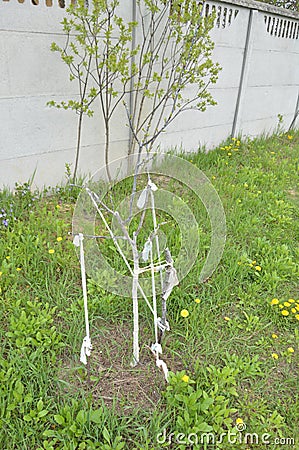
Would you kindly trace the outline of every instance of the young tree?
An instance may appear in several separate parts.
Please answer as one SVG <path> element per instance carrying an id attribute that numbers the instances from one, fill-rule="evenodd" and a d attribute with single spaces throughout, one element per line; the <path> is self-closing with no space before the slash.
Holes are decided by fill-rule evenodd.
<path id="1" fill-rule="evenodd" d="M 79 100 L 75 99 L 58 103 L 52 100 L 47 104 L 59 108 L 75 110 L 79 115 L 77 135 L 76 160 L 73 175 L 74 179 L 77 173 L 81 142 L 83 114 L 91 116 L 95 113 L 91 107 L 96 98 L 100 98 L 100 104 L 105 130 L 105 161 L 108 173 L 108 178 L 111 179 L 108 166 L 109 159 L 110 127 L 112 115 L 127 93 L 130 76 L 130 61 L 138 49 L 131 49 L 132 29 L 136 24 L 131 22 L 125 23 L 124 19 L 116 14 L 119 3 L 117 0 L 93 0 L 92 5 L 86 6 L 85 0 L 78 0 L 77 4 L 72 4 L 67 10 L 68 16 L 64 18 L 62 24 L 66 40 L 63 47 L 54 42 L 51 47 L 52 51 L 59 52 L 62 60 L 68 66 L 70 74 L 70 81 L 77 80 Z"/>
<path id="2" fill-rule="evenodd" d="M 134 199 L 136 204 L 137 179 L 144 161 L 144 154 L 150 154 L 162 133 L 182 113 L 191 109 L 202 111 L 215 103 L 208 89 L 209 85 L 216 82 L 220 67 L 211 60 L 213 45 L 209 35 L 215 17 L 203 17 L 201 4 L 194 0 L 133 0 L 133 21 L 126 21 L 121 13 L 123 4 L 116 0 L 94 0 L 88 8 L 83 0 L 78 0 L 78 4 L 70 6 L 67 18 L 62 22 L 67 42 L 63 48 L 53 43 L 52 50 L 60 53 L 62 59 L 69 67 L 71 80 L 77 79 L 79 86 L 79 99 L 52 105 L 76 110 L 79 114 L 77 157 L 78 162 L 83 114 L 93 115 L 91 107 L 94 101 L 99 98 L 105 133 L 105 159 L 108 178 L 111 182 L 109 167 L 109 148 L 113 131 L 111 124 L 114 113 L 123 104 L 126 111 L 131 136 L 128 155 L 133 155 L 137 146 L 137 155 L 128 214 L 125 218 L 114 208 L 108 207 L 98 195 L 87 187 L 85 191 L 109 233 L 115 247 L 132 276 L 132 294 L 134 315 L 133 348 L 134 364 L 139 362 L 138 329 L 138 289 L 147 302 L 155 317 L 155 343 L 152 349 L 156 356 L 157 366 L 164 368 L 159 356 L 161 352 L 156 303 L 155 272 L 157 268 L 153 255 L 152 244 L 156 242 L 159 270 L 166 269 L 165 281 L 161 279 L 162 299 L 162 316 L 160 322 L 160 335 L 167 328 L 166 311 L 166 299 L 178 281 L 170 251 L 166 251 L 163 263 L 161 259 L 157 234 L 159 227 L 156 215 L 154 193 L 158 187 L 151 180 L 149 173 L 147 183 L 137 201 L 137 206 L 142 212 L 136 229 L 129 232 L 129 225 L 133 216 Z M 140 286 L 140 275 L 145 270 L 140 265 L 141 254 L 151 261 L 149 269 L 152 282 L 152 307 Z M 133 268 L 125 256 L 116 236 L 107 221 L 104 212 L 116 220 L 122 233 L 122 237 L 130 247 Z M 141 252 L 136 238 L 144 226 L 146 204 L 150 207 L 152 218 L 152 227 Z M 81 237 L 83 230 L 77 230 Z M 167 371 L 164 365 L 165 377 Z M 74 178 L 77 170 L 76 164 Z"/>
<path id="3" fill-rule="evenodd" d="M 94 0 L 89 7 L 85 6 L 84 0 L 78 0 L 78 4 L 68 7 L 68 15 L 63 22 L 63 29 L 66 36 L 66 42 L 64 48 L 54 43 L 51 49 L 60 53 L 62 59 L 69 67 L 71 80 L 77 79 L 79 88 L 79 99 L 61 103 L 49 102 L 52 106 L 75 109 L 79 116 L 76 162 L 79 156 L 83 114 L 92 115 L 91 104 L 99 97 L 105 132 L 105 160 L 109 179 L 112 179 L 108 169 L 112 117 L 123 102 L 126 109 L 131 138 L 129 144 L 128 155 L 134 154 L 137 145 L 138 153 L 151 150 L 159 137 L 177 116 L 188 109 L 204 110 L 215 103 L 208 89 L 209 85 L 216 82 L 220 67 L 211 60 L 213 45 L 209 35 L 214 22 L 214 17 L 202 17 L 202 6 L 195 0 L 133 0 L 133 20 L 127 23 L 121 15 L 123 5 L 117 0 Z M 77 175 L 77 163 L 73 175 Z"/>
<path id="4" fill-rule="evenodd" d="M 202 5 L 195 0 L 174 0 L 170 2 L 163 0 L 137 0 L 137 10 L 136 19 L 138 23 L 137 31 L 140 46 L 133 65 L 134 87 L 132 96 L 134 97 L 133 106 L 128 112 L 128 117 L 134 138 L 129 153 L 134 151 L 136 142 L 142 148 L 152 149 L 156 140 L 166 129 L 173 120 L 184 111 L 192 109 L 205 111 L 208 105 L 216 104 L 208 90 L 209 85 L 216 82 L 220 67 L 212 61 L 211 56 L 214 46 L 209 36 L 209 32 L 213 26 L 214 17 L 202 17 Z"/>

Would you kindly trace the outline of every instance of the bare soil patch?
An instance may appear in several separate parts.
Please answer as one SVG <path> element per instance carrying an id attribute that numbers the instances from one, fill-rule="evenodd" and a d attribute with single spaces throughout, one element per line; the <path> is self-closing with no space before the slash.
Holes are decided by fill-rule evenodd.
<path id="1" fill-rule="evenodd" d="M 62 369 L 59 377 L 62 382 L 62 386 L 65 393 L 75 392 L 82 389 L 87 393 L 91 394 L 94 402 L 102 400 L 108 406 L 114 406 L 118 410 L 145 409 L 150 410 L 156 407 L 167 385 L 162 371 L 156 366 L 155 358 L 150 349 L 151 336 L 140 336 L 140 343 L 147 343 L 140 347 L 140 362 L 136 367 L 131 367 L 132 355 L 132 335 L 131 324 L 109 324 L 105 324 L 101 332 L 92 339 L 93 349 L 86 368 L 80 363 L 76 362 L 65 355 Z M 166 347 L 161 358 L 167 363 L 169 370 L 176 372 L 183 369 L 179 356 L 172 358 Z"/>

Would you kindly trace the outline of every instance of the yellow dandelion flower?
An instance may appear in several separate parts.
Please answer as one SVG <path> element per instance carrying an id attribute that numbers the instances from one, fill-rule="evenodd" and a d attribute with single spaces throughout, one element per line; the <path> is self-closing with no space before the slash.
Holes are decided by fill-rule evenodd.
<path id="1" fill-rule="evenodd" d="M 49 251 L 49 254 L 54 254 L 55 252 L 55 250 L 53 249 L 49 249 L 48 253 Z"/>
<path id="2" fill-rule="evenodd" d="M 216 176 L 212 176 L 212 179 L 215 180 L 216 178 Z"/>
<path id="3" fill-rule="evenodd" d="M 296 308 L 293 308 L 291 309 L 292 313 L 296 314 L 297 312 Z"/>
<path id="4" fill-rule="evenodd" d="M 239 425 L 245 424 L 244 423 L 243 419 L 238 417 L 236 420 L 236 424 Z"/>
<path id="5" fill-rule="evenodd" d="M 277 339 L 278 338 L 277 334 L 273 333 L 272 336 L 273 339 Z"/>
<path id="6" fill-rule="evenodd" d="M 237 139 L 236 145 L 239 146 L 240 145 L 240 141 L 238 140 Z"/>
<path id="7" fill-rule="evenodd" d="M 224 320 L 228 321 L 232 320 L 228 317 L 226 316 L 225 315 Z"/>
<path id="8" fill-rule="evenodd" d="M 299 306 L 296 306 L 296 310 L 299 311 Z"/>
<path id="9" fill-rule="evenodd" d="M 296 314 L 295 317 L 298 321 L 299 319 L 299 314 Z"/>
<path id="10" fill-rule="evenodd" d="M 0 272 L 0 276 L 2 276 L 3 272 Z"/>
<path id="11" fill-rule="evenodd" d="M 275 152 L 273 151 L 269 152 L 272 154 L 275 154 Z"/>
<path id="12" fill-rule="evenodd" d="M 288 347 L 287 351 L 290 353 L 294 353 L 294 348 L 292 347 Z"/>
<path id="13" fill-rule="evenodd" d="M 197 298 L 194 300 L 198 305 L 201 301 L 201 299 Z"/>
<path id="14" fill-rule="evenodd" d="M 189 316 L 189 311 L 187 309 L 183 309 L 180 314 L 183 318 L 185 318 Z"/>
<path id="15" fill-rule="evenodd" d="M 9 260 L 10 258 L 10 256 L 6 256 L 6 259 Z"/>
<path id="16" fill-rule="evenodd" d="M 227 155 L 230 156 L 233 154 L 230 152 L 228 152 Z"/>
<path id="17" fill-rule="evenodd" d="M 190 382 L 189 381 L 189 376 L 187 375 L 183 375 L 185 376 L 182 376 L 181 380 L 186 383 Z"/>
<path id="18" fill-rule="evenodd" d="M 275 305 L 279 304 L 279 300 L 277 298 L 273 298 L 275 299 L 272 299 L 271 303 L 269 304 L 274 305 Z"/>
<path id="19" fill-rule="evenodd" d="M 279 304 L 279 308 L 281 308 L 281 309 L 285 307 L 281 304 Z"/>
<path id="20" fill-rule="evenodd" d="M 256 260 L 252 261 L 252 264 L 255 265 L 256 264 Z"/>
<path id="21" fill-rule="evenodd" d="M 272 353 L 272 358 L 277 360 L 279 357 L 277 353 Z"/>
<path id="22" fill-rule="evenodd" d="M 61 206 L 57 204 L 56 207 L 58 209 L 62 208 L 61 207 Z"/>
<path id="23" fill-rule="evenodd" d="M 295 303 L 295 300 L 291 298 L 287 300 L 289 301 L 287 302 L 291 303 Z"/>
<path id="24" fill-rule="evenodd" d="M 258 266 L 255 266 L 255 270 L 257 271 L 261 271 L 262 270 L 260 266 L 256 265 Z"/>
<path id="25" fill-rule="evenodd" d="M 232 140 L 233 141 L 237 141 L 237 138 L 233 137 Z"/>
<path id="26" fill-rule="evenodd" d="M 294 139 L 293 138 L 293 135 L 289 135 L 286 137 L 290 140 Z"/>
<path id="27" fill-rule="evenodd" d="M 57 237 L 57 242 L 61 242 L 62 241 L 62 237 Z"/>
<path id="28" fill-rule="evenodd" d="M 288 316 L 289 315 L 289 311 L 288 311 L 284 309 L 281 311 L 281 314 L 284 316 Z"/>
<path id="29" fill-rule="evenodd" d="M 283 305 L 286 307 L 288 307 L 292 305 L 288 302 L 284 302 Z"/>
<path id="30" fill-rule="evenodd" d="M 18 268 L 17 266 L 16 271 L 21 271 L 22 270 L 19 266 Z"/>

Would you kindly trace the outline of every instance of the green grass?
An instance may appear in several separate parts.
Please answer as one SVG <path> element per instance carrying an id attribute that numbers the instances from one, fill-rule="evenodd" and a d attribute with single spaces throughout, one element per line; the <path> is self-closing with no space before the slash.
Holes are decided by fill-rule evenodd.
<path id="1" fill-rule="evenodd" d="M 171 329 L 163 343 L 164 357 L 173 373 L 167 387 L 148 350 L 153 337 L 151 314 L 141 302 L 141 365 L 134 369 L 130 367 L 132 325 L 131 320 L 131 301 L 103 291 L 94 280 L 88 280 L 91 333 L 94 349 L 87 369 L 78 361 L 84 330 L 83 305 L 79 264 L 70 235 L 73 209 L 80 189 L 65 187 L 48 189 L 41 193 L 31 191 L 29 184 L 18 185 L 14 194 L 7 190 L 0 192 L 0 287 L 1 339 L 0 362 L 0 448 L 4 450 L 101 449 L 229 449 L 299 449 L 298 421 L 299 317 L 299 216 L 299 132 L 254 140 L 228 141 L 212 152 L 183 155 L 208 176 L 222 200 L 227 220 L 227 242 L 221 262 L 212 277 L 202 284 L 198 283 L 199 275 L 209 248 L 210 225 L 204 208 L 191 193 L 171 182 L 166 186 L 187 201 L 200 226 L 200 253 L 197 262 L 188 275 L 173 292 L 167 304 Z M 179 231 L 167 214 L 161 213 L 158 219 L 167 221 L 163 228 L 174 255 L 179 251 Z M 217 439 L 225 432 L 224 440 L 213 445 L 182 443 L 180 432 L 194 441 L 207 432 L 215 433 Z M 102 254 L 123 272 L 123 266 L 108 240 L 102 243 Z M 246 432 L 258 435 L 259 443 L 242 442 Z M 247 429 L 240 433 L 236 427 L 236 419 L 242 419 Z M 130 193 L 130 185 L 127 180 L 119 191 Z M 180 316 L 183 309 L 189 310 L 188 318 Z M 168 437 L 163 444 L 163 429 Z"/>

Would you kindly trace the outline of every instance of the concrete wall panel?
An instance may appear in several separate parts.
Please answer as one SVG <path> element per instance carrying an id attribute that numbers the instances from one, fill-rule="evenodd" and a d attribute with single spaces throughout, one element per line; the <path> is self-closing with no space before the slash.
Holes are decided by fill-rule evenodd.
<path id="1" fill-rule="evenodd" d="M 233 132 L 255 136 L 260 133 L 273 131 L 278 123 L 277 115 L 282 114 L 286 128 L 294 117 L 299 89 L 299 14 L 249 0 L 208 0 L 205 4 L 203 14 L 210 14 L 213 10 L 216 14 L 215 25 L 211 35 L 215 43 L 213 57 L 222 67 L 217 84 L 210 87 L 211 92 L 218 104 L 214 107 L 209 107 L 205 113 L 190 111 L 179 117 L 160 138 L 159 142 L 162 148 L 176 147 L 196 151 L 201 144 L 210 149 L 225 139 Z M 67 12 L 54 0 L 52 6 L 46 6 L 46 0 L 35 6 L 28 0 L 21 4 L 16 0 L 0 1 L 0 66 L 1 70 L 0 95 L 0 184 L 14 186 L 15 181 L 26 181 L 37 168 L 35 183 L 40 186 L 57 183 L 64 179 L 65 162 L 73 163 L 75 156 L 77 117 L 73 112 L 47 108 L 46 103 L 50 100 L 68 100 L 76 95 L 76 82 L 69 82 L 67 68 L 61 63 L 59 55 L 48 50 L 52 42 L 64 43 L 64 38 L 60 23 Z M 104 163 L 104 128 L 97 103 L 95 107 L 95 117 L 84 121 L 80 169 L 82 173 L 93 172 Z M 121 104 L 112 124 L 111 159 L 125 155 L 128 147 L 129 132 L 125 110 Z M 130 21 L 132 13 L 132 0 L 129 8 L 126 2 L 120 4 L 120 12 Z"/>

